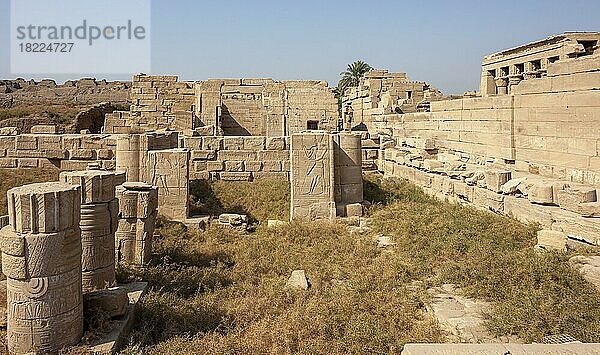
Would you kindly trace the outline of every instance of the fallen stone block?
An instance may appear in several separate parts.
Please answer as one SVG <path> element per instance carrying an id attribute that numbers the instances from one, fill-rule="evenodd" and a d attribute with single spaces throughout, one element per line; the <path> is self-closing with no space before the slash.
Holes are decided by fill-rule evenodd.
<path id="1" fill-rule="evenodd" d="M 248 221 L 247 216 L 248 215 L 232 214 L 222 214 L 219 216 L 219 220 L 220 224 L 228 224 L 232 226 L 240 226 Z"/>
<path id="2" fill-rule="evenodd" d="M 444 164 L 441 162 L 437 160 L 431 159 L 425 159 L 422 163 L 422 167 L 425 171 L 430 172 L 443 172 Z"/>
<path id="3" fill-rule="evenodd" d="M 467 185 L 474 186 L 478 184 L 478 181 L 485 180 L 485 173 L 482 171 L 475 171 L 469 174 L 471 175 L 465 179 L 465 183 L 467 183 Z"/>
<path id="4" fill-rule="evenodd" d="M 508 195 L 516 194 L 516 193 L 520 192 L 519 187 L 520 185 L 527 181 L 527 178 L 517 178 L 515 179 L 511 179 L 504 183 L 501 187 L 501 192 Z"/>
<path id="5" fill-rule="evenodd" d="M 88 353 L 93 354 L 99 354 L 103 355 L 114 354 L 125 344 L 127 337 L 133 326 L 138 305 L 140 301 L 147 291 L 148 283 L 144 282 L 137 282 L 119 286 L 127 291 L 128 301 L 127 312 L 123 316 L 115 318 L 111 323 L 112 329 L 105 335 L 100 338 L 94 340 L 87 346 L 89 349 Z"/>
<path id="6" fill-rule="evenodd" d="M 273 228 L 285 226 L 289 223 L 284 221 L 278 220 L 268 220 L 267 223 L 267 227 L 269 228 Z"/>
<path id="7" fill-rule="evenodd" d="M 511 179 L 511 171 L 489 170 L 484 171 L 486 186 L 488 190 L 498 193 L 502 192 L 502 186 Z"/>
<path id="8" fill-rule="evenodd" d="M 84 316 L 87 318 L 93 316 L 97 311 L 112 318 L 126 314 L 129 301 L 127 289 L 120 287 L 114 287 L 108 289 L 95 291 L 84 294 L 83 300 L 84 304 Z"/>
<path id="9" fill-rule="evenodd" d="M 561 190 L 557 191 L 557 200 L 556 202 L 561 208 L 572 211 L 577 212 L 579 204 L 593 202 L 597 202 L 596 190 L 594 187 L 588 186 L 568 186 Z"/>
<path id="10" fill-rule="evenodd" d="M 575 212 L 579 214 L 583 217 L 590 218 L 600 218 L 600 202 L 589 202 L 587 203 L 581 203 L 577 205 L 573 208 L 573 212 Z"/>
<path id="11" fill-rule="evenodd" d="M 533 203 L 545 205 L 551 205 L 555 204 L 554 198 L 553 187 L 551 183 L 543 181 L 536 181 L 531 183 L 526 190 L 529 201 Z"/>
<path id="12" fill-rule="evenodd" d="M 381 235 L 377 237 L 377 242 L 378 242 L 377 246 L 380 248 L 384 248 L 396 245 L 396 243 L 392 242 L 391 237 Z"/>
<path id="13" fill-rule="evenodd" d="M 361 203 L 353 203 L 355 204 L 350 204 L 346 205 L 346 216 L 349 217 L 361 217 L 363 214 L 363 207 Z"/>
<path id="14" fill-rule="evenodd" d="M 600 291 L 600 256 L 575 256 L 568 260 L 572 266 L 579 271 L 584 278 L 585 279 L 592 284 Z"/>
<path id="15" fill-rule="evenodd" d="M 35 125 L 31 127 L 31 134 L 56 134 L 57 132 L 57 126 L 55 125 Z"/>
<path id="16" fill-rule="evenodd" d="M 307 290 L 310 286 L 310 284 L 308 278 L 307 278 L 304 270 L 294 270 L 291 275 L 286 284 L 286 288 L 292 289 L 303 290 Z"/>
<path id="17" fill-rule="evenodd" d="M 539 247 L 545 250 L 567 251 L 567 236 L 564 232 L 549 230 L 541 230 L 537 232 L 537 243 L 536 247 Z"/>

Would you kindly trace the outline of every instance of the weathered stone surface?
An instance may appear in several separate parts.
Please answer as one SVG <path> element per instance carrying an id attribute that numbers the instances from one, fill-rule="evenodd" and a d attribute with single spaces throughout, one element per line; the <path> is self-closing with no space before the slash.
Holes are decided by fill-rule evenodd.
<path id="1" fill-rule="evenodd" d="M 592 284 L 600 291 L 600 256 L 575 256 L 569 259 L 569 263 L 579 271 L 586 280 Z"/>
<path id="2" fill-rule="evenodd" d="M 305 219 L 309 220 L 334 218 L 336 214 L 334 195 L 334 178 L 333 174 L 334 154 L 333 140 L 331 135 L 323 132 L 292 134 L 291 141 L 291 163 L 292 167 L 291 176 L 292 191 L 291 196 L 291 218 Z"/>
<path id="3" fill-rule="evenodd" d="M 537 246 L 538 246 L 546 250 L 566 251 L 567 247 L 567 235 L 562 232 L 558 231 L 548 230 L 541 230 L 537 232 Z"/>
<path id="4" fill-rule="evenodd" d="M 304 270 L 294 270 L 291 275 L 286 284 L 286 288 L 293 289 L 303 290 L 307 290 L 310 286 L 309 281 L 307 278 Z"/>
<path id="5" fill-rule="evenodd" d="M 593 218 L 600 218 L 600 202 L 589 202 L 587 203 L 580 203 L 572 207 L 573 211 L 580 214 L 584 217 Z"/>
<path id="6" fill-rule="evenodd" d="M 10 224 L 1 230 L 3 272 L 7 277 L 7 315 L 8 331 L 7 335 L 9 352 L 16 354 L 39 353 L 56 353 L 64 347 L 78 344 L 83 331 L 82 284 L 81 266 L 82 252 L 79 218 L 81 191 L 79 187 L 63 183 L 47 183 L 27 185 L 9 190 L 8 194 L 10 206 L 9 211 Z"/>
<path id="7" fill-rule="evenodd" d="M 452 340 L 460 342 L 478 342 L 489 341 L 495 338 L 484 328 L 484 318 L 483 313 L 490 309 L 490 304 L 480 300 L 467 298 L 461 294 L 461 290 L 454 285 L 448 284 L 441 287 L 429 289 L 428 292 L 433 298 L 431 304 L 427 306 L 429 311 L 434 314 L 442 327 L 451 334 Z"/>
<path id="8" fill-rule="evenodd" d="M 157 202 L 158 192 L 156 187 L 143 183 L 126 183 L 118 187 L 117 192 L 117 197 L 119 200 L 119 215 L 120 217 L 115 235 L 115 258 L 117 262 L 124 262 L 136 265 L 143 265 L 147 263 L 152 253 L 152 243 L 157 213 Z"/>
<path id="9" fill-rule="evenodd" d="M 483 173 L 485 174 L 486 188 L 494 192 L 498 193 L 502 192 L 502 186 L 506 183 L 511 179 L 511 171 L 487 170 Z"/>
<path id="10" fill-rule="evenodd" d="M 106 289 L 90 292 L 85 294 L 83 298 L 84 313 L 86 317 L 94 315 L 95 312 L 99 312 L 112 318 L 126 314 L 129 303 L 128 293 L 126 289 L 121 287 L 114 287 Z"/>
<path id="11" fill-rule="evenodd" d="M 557 191 L 557 199 L 556 203 L 562 208 L 568 210 L 577 212 L 579 204 L 586 203 L 595 202 L 597 201 L 596 190 L 594 187 L 588 186 L 581 186 L 571 185 L 561 190 Z"/>
<path id="12" fill-rule="evenodd" d="M 346 205 L 346 216 L 349 217 L 361 217 L 363 214 L 363 207 L 361 203 L 356 203 L 354 204 L 350 204 Z"/>

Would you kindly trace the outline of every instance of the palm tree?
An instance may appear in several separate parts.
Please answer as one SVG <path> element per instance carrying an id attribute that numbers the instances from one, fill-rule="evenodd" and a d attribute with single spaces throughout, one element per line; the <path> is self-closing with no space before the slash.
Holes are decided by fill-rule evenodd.
<path id="1" fill-rule="evenodd" d="M 346 88 L 351 87 L 357 87 L 361 78 L 368 72 L 373 69 L 370 65 L 365 62 L 359 60 L 348 65 L 346 70 L 339 75 L 343 76 L 338 84 L 338 94 L 342 95 Z"/>

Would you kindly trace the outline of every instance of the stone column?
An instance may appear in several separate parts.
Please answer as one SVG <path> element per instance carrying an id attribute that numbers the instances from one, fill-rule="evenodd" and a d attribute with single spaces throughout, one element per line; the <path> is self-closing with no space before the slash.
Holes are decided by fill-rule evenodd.
<path id="1" fill-rule="evenodd" d="M 143 183 L 131 183 L 129 182 L 117 187 L 116 191 L 116 195 L 119 202 L 119 219 L 115 245 L 116 258 L 118 262 L 125 262 L 134 265 L 145 265 L 151 256 L 152 248 L 152 241 L 157 213 L 158 201 L 158 191 L 156 187 Z"/>
<path id="2" fill-rule="evenodd" d="M 361 135 L 354 133 L 341 133 L 334 136 L 334 142 L 335 152 L 334 156 L 335 164 L 334 178 L 335 184 L 335 199 L 338 215 L 342 216 L 346 215 L 345 207 L 349 204 L 363 203 L 362 159 L 362 154 Z"/>
<path id="3" fill-rule="evenodd" d="M 308 220 L 321 219 L 334 219 L 336 214 L 334 187 L 334 147 L 332 135 L 321 131 L 314 131 L 309 133 L 293 134 L 291 138 L 291 168 L 290 179 L 292 188 L 291 193 L 291 219 L 304 219 Z"/>
<path id="4" fill-rule="evenodd" d="M 83 331 L 82 287 L 81 278 L 81 255 L 82 251 L 79 225 L 81 193 L 80 187 L 58 182 L 22 186 L 8 191 L 9 224 L 0 231 L 3 273 L 7 276 L 7 331 L 8 349 L 11 354 L 58 353 L 62 348 L 75 345 L 80 341 Z"/>
<path id="5" fill-rule="evenodd" d="M 504 95 L 508 94 L 508 78 L 504 77 L 500 77 L 502 78 L 496 78 L 495 80 L 496 86 L 498 91 L 497 92 L 498 95 Z"/>
<path id="6" fill-rule="evenodd" d="M 82 272 L 83 292 L 85 293 L 112 287 L 115 283 L 115 234 L 118 223 L 118 202 L 115 197 L 115 172 L 93 170 L 65 172 L 60 173 L 60 181 L 81 186 L 82 193 L 81 198 L 81 215 L 80 224 L 82 244 Z"/>
<path id="7" fill-rule="evenodd" d="M 145 176 L 143 170 L 146 165 L 147 145 L 147 140 L 145 134 L 129 134 L 127 135 L 121 135 L 117 136 L 116 156 L 116 170 L 126 171 L 127 181 L 132 181 L 132 182 L 144 180 Z"/>

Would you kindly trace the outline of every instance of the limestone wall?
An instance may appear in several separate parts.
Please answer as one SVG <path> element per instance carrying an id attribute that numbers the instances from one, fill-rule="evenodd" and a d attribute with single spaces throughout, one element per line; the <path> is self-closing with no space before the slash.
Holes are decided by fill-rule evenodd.
<path id="1" fill-rule="evenodd" d="M 116 142 L 114 136 L 104 135 L 68 134 L 64 135 L 50 134 L 24 134 L 22 135 L 0 136 L 0 168 L 39 168 L 56 166 L 63 170 L 81 170 L 86 169 L 89 163 L 98 162 L 104 169 L 114 169 L 114 153 Z"/>
<path id="2" fill-rule="evenodd" d="M 132 130 L 136 133 L 166 128 L 186 132 L 196 131 L 206 135 L 249 136 L 280 136 L 307 129 L 310 122 L 319 129 L 328 130 L 336 130 L 338 123 L 337 101 L 326 82 L 306 80 L 296 81 L 276 81 L 272 79 L 213 79 L 195 82 L 179 82 L 177 76 L 151 76 L 139 75 L 134 77 L 131 92 L 132 110 L 125 112 L 117 112 L 107 115 L 104 133 L 128 133 Z"/>
<path id="3" fill-rule="evenodd" d="M 463 202 L 513 216 L 525 222 L 538 222 L 543 228 L 561 232 L 566 236 L 592 244 L 600 244 L 600 204 L 597 191 L 600 186 L 600 65 L 600 56 L 586 56 L 549 64 L 546 77 L 522 81 L 511 90 L 511 94 L 485 97 L 433 102 L 429 113 L 379 116 L 373 129 L 391 136 L 392 140 L 385 144 L 379 156 L 378 166 L 386 175 L 407 178 L 439 198 Z"/>
<path id="4" fill-rule="evenodd" d="M 513 89 L 515 94 L 432 102 L 431 112 L 400 115 L 382 115 L 375 120 L 372 129 L 401 138 L 433 139 L 437 148 L 462 154 L 472 159 L 511 164 L 511 169 L 569 181 L 592 184 L 600 184 L 600 158 L 598 148 L 600 140 L 600 91 L 594 89 L 600 88 L 600 56 L 590 56 L 549 64 L 547 77 L 523 81 Z"/>
<path id="5" fill-rule="evenodd" d="M 191 150 L 190 173 L 190 180 L 200 179 L 245 181 L 268 178 L 288 180 L 290 168 L 289 137 L 250 137 L 246 136 L 234 137 L 199 136 L 197 137 L 184 137 L 180 145 Z"/>

